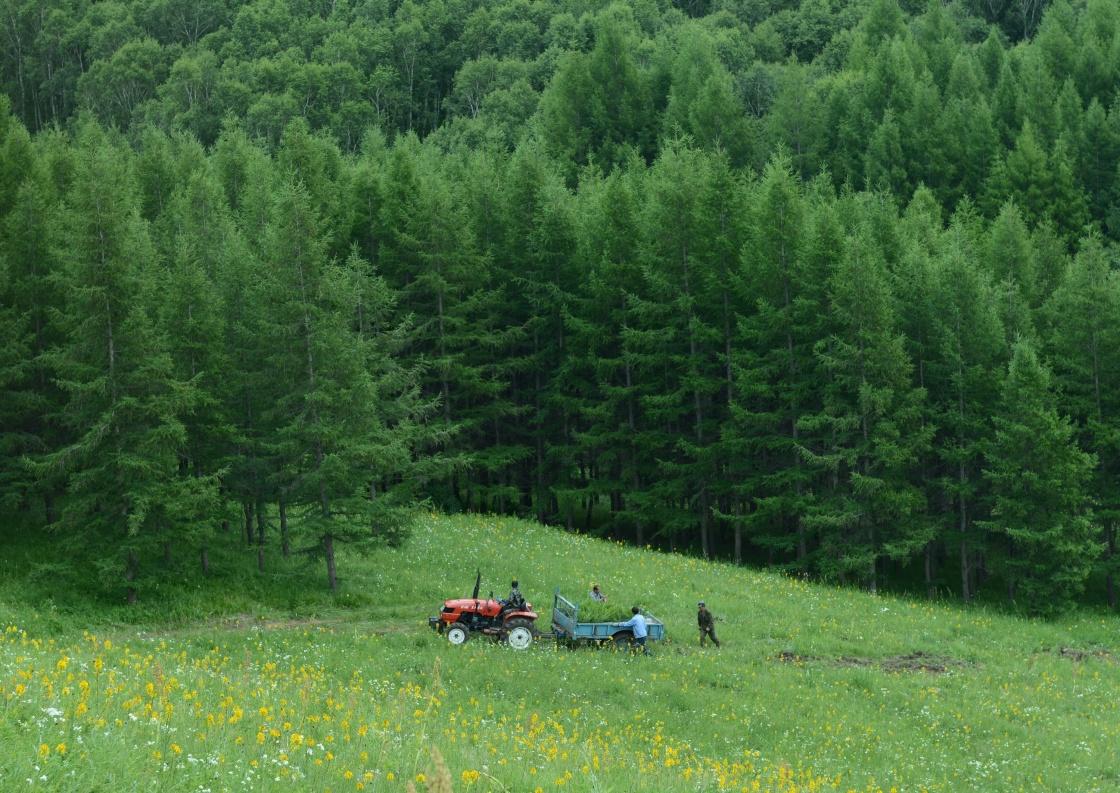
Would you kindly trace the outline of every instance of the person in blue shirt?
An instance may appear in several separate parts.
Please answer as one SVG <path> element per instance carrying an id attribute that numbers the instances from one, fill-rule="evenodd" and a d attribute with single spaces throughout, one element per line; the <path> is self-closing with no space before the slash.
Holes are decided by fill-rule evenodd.
<path id="1" fill-rule="evenodd" d="M 650 650 L 646 645 L 648 633 L 645 617 L 641 614 L 638 606 L 633 606 L 631 610 L 633 615 L 630 620 L 622 624 L 622 628 L 631 628 L 633 635 L 633 643 L 641 647 L 644 655 L 651 655 Z"/>

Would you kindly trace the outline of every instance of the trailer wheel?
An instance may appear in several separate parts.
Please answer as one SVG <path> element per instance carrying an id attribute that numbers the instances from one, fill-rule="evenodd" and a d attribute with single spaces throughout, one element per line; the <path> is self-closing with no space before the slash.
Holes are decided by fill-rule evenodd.
<path id="1" fill-rule="evenodd" d="M 533 631 L 531 621 L 520 618 L 516 618 L 510 620 L 506 625 L 507 632 L 506 637 L 507 644 L 512 648 L 518 650 L 523 650 L 528 648 L 533 642 Z"/>
<path id="2" fill-rule="evenodd" d="M 615 650 L 619 650 L 628 649 L 632 643 L 633 639 L 633 634 L 629 631 L 622 631 L 613 635 L 612 639 Z"/>
<path id="3" fill-rule="evenodd" d="M 450 644 L 455 645 L 461 645 L 466 643 L 470 637 L 470 631 L 466 626 L 458 623 L 454 623 L 447 627 L 445 634 Z"/>

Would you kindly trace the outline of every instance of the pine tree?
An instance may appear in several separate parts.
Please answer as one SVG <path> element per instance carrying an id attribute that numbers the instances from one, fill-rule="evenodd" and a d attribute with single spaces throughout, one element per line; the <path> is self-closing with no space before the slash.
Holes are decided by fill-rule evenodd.
<path id="1" fill-rule="evenodd" d="M 648 156 L 651 150 L 654 119 L 647 86 L 632 54 L 633 46 L 625 26 L 609 16 L 604 16 L 596 29 L 594 49 L 588 54 L 568 53 L 540 101 L 540 121 L 545 143 L 564 168 L 569 181 L 573 181 L 577 167 L 593 163 L 605 170 L 625 162 L 635 152 Z"/>
<path id="2" fill-rule="evenodd" d="M 899 128 L 894 119 L 892 111 L 888 109 L 884 114 L 883 119 L 871 137 L 865 157 L 864 173 L 870 187 L 883 190 L 897 196 L 905 195 L 909 192 L 905 158 L 903 154 Z"/>
<path id="3" fill-rule="evenodd" d="M 1065 610 L 1082 590 L 1099 551 L 1089 504 L 1088 489 L 1096 459 L 1078 448 L 1069 419 L 1059 415 L 1049 370 L 1041 363 L 1031 343 L 1020 341 L 1015 346 L 995 419 L 996 437 L 986 457 L 984 474 L 993 491 L 992 517 L 981 525 L 1004 540 L 1005 546 L 998 565 L 1007 581 L 1009 596 L 1033 611 L 1046 613 Z"/>
<path id="4" fill-rule="evenodd" d="M 987 240 L 986 263 L 995 282 L 1008 284 L 1010 289 L 1018 293 L 1027 305 L 1035 305 L 1038 291 L 1038 277 L 1034 251 L 1032 247 L 1029 232 L 1019 207 L 1012 201 L 1003 206 L 992 224 Z"/>

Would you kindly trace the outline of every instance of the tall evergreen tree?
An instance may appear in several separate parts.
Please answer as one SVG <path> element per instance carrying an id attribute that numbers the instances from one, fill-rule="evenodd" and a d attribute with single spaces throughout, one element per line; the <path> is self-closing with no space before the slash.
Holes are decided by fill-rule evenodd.
<path id="1" fill-rule="evenodd" d="M 709 305 L 704 293 L 705 280 L 713 265 L 710 223 L 704 200 L 712 169 L 709 158 L 702 152 L 679 143 L 664 152 L 650 172 L 644 218 L 644 271 L 649 295 L 641 310 L 647 354 L 659 369 L 660 387 L 645 399 L 645 411 L 664 433 L 659 457 L 665 472 L 651 492 L 657 502 L 658 521 L 673 541 L 696 536 L 705 558 L 713 553 L 712 524 L 714 461 L 710 452 L 718 437 L 718 400 L 726 384 L 725 368 L 718 365 L 722 334 L 717 307 Z"/>
<path id="2" fill-rule="evenodd" d="M 1096 459 L 1078 448 L 1070 421 L 1059 414 L 1049 370 L 1042 364 L 1030 342 L 1020 341 L 1015 346 L 995 419 L 996 437 L 986 457 L 984 473 L 993 491 L 992 518 L 981 525 L 1004 539 L 1005 546 L 998 565 L 1007 581 L 1009 596 L 1035 612 L 1052 612 L 1066 609 L 1083 589 L 1098 552 L 1088 490 Z"/>
<path id="3" fill-rule="evenodd" d="M 884 558 L 907 559 L 930 540 L 928 524 L 913 519 L 925 509 L 921 492 L 913 483 L 913 468 L 929 440 L 930 428 L 921 426 L 923 391 L 912 384 L 912 368 L 899 329 L 882 254 L 864 226 L 848 242 L 845 253 L 830 282 L 832 332 L 816 346 L 819 363 L 826 376 L 822 411 L 801 418 L 801 427 L 821 439 L 811 458 L 828 482 L 806 520 L 821 536 L 823 572 L 843 579 L 854 575 L 875 592 L 879 581 L 879 561 Z"/>
<path id="4" fill-rule="evenodd" d="M 62 252 L 60 207 L 43 166 L 35 162 L 22 183 L 14 187 L 7 198 L 12 202 L 7 215 L 0 218 L 0 322 L 6 342 L 0 360 L 0 501 L 11 510 L 34 510 L 46 525 L 57 519 L 57 500 L 63 487 L 59 475 L 32 471 L 24 457 L 34 459 L 60 446 L 66 439 L 54 417 L 62 413 L 64 394 L 57 386 L 45 356 L 59 341 L 57 318 L 64 305 L 58 279 Z"/>
<path id="5" fill-rule="evenodd" d="M 991 441 L 993 429 L 988 412 L 996 402 L 1007 347 L 996 303 L 998 297 L 989 276 L 974 263 L 967 242 L 955 228 L 942 255 L 936 260 L 934 306 L 936 320 L 934 342 L 927 378 L 931 406 L 938 428 L 933 447 L 942 467 L 937 481 L 949 508 L 944 511 L 941 526 L 946 548 L 957 550 L 961 596 L 967 602 L 977 590 L 978 557 L 986 545 L 976 522 L 987 510 L 986 488 L 979 474 L 983 453 Z"/>
<path id="6" fill-rule="evenodd" d="M 607 497 L 611 504 L 611 528 L 617 536 L 630 532 L 639 546 L 645 543 L 649 526 L 645 495 L 657 472 L 654 452 L 659 435 L 646 417 L 642 398 L 650 387 L 650 375 L 642 350 L 641 312 L 642 276 L 640 256 L 640 208 L 635 194 L 640 187 L 643 169 L 610 175 L 603 183 L 591 183 L 581 188 L 581 226 L 579 256 L 589 272 L 586 288 L 569 313 L 568 371 L 589 382 L 580 411 L 582 430 L 576 435 L 586 484 L 585 508 L 588 516 L 600 498 Z"/>
<path id="7" fill-rule="evenodd" d="M 335 555 L 335 541 L 364 542 L 371 540 L 377 489 L 370 487 L 371 477 L 390 478 L 406 470 L 411 439 L 398 436 L 414 427 L 408 419 L 415 412 L 399 399 L 417 397 L 407 378 L 384 377 L 394 369 L 383 333 L 370 333 L 389 308 L 380 282 L 373 293 L 361 291 L 361 279 L 368 276 L 368 265 L 355 255 L 340 264 L 326 257 L 326 240 L 309 197 L 300 185 L 285 184 L 277 195 L 263 253 L 269 278 L 260 285 L 272 308 L 262 326 L 269 343 L 268 367 L 278 396 L 268 418 L 277 427 L 267 446 L 279 462 L 274 477 L 281 497 L 299 518 L 299 530 L 313 541 L 308 551 L 325 560 L 330 590 L 338 589 Z M 394 467 L 378 472 L 371 463 L 394 463 Z"/>
<path id="8" fill-rule="evenodd" d="M 1120 362 L 1120 276 L 1109 267 L 1108 255 L 1099 238 L 1090 237 L 1084 240 L 1065 280 L 1046 305 L 1047 335 L 1063 405 L 1075 423 L 1079 445 L 1096 456 L 1097 465 L 1091 485 L 1097 516 L 1103 530 L 1101 567 L 1106 579 L 1107 597 L 1112 608 L 1117 604 L 1116 578 L 1120 571 L 1117 565 L 1117 524 L 1120 519 Z"/>
<path id="9" fill-rule="evenodd" d="M 136 600 L 140 558 L 162 542 L 183 513 L 194 513 L 199 500 L 209 498 L 209 483 L 186 481 L 178 476 L 180 452 L 188 442 L 184 418 L 199 402 L 195 384 L 176 378 L 165 335 L 147 301 L 145 285 L 156 278 L 155 253 L 140 215 L 138 194 L 128 154 L 87 122 L 80 132 L 79 168 L 68 208 L 69 251 L 59 281 L 68 298 L 59 321 L 63 337 L 48 359 L 69 400 L 61 417 L 75 439 L 38 463 L 40 470 L 62 469 L 67 473 L 68 497 L 62 517 L 62 546 L 73 543 L 92 555 L 107 580 L 125 582 L 128 601 Z"/>
<path id="10" fill-rule="evenodd" d="M 822 273 L 814 272 L 806 254 L 809 234 L 828 234 L 823 207 L 817 228 L 807 231 L 811 216 L 789 160 L 780 156 L 769 163 L 755 194 L 752 229 L 743 250 L 743 276 L 749 305 L 739 321 L 740 338 L 735 353 L 736 373 L 732 419 L 725 431 L 725 439 L 739 441 L 738 459 L 744 460 L 737 489 L 747 506 L 741 520 L 752 543 L 803 571 L 807 569 L 812 540 L 804 520 L 815 474 L 802 458 L 801 415 L 812 407 L 812 385 L 817 370 L 812 348 L 818 338 L 824 295 L 819 286 Z"/>

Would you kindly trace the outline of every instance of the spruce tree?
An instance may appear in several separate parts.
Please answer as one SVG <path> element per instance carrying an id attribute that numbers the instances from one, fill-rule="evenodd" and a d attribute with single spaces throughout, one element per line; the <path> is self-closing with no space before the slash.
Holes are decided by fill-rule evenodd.
<path id="1" fill-rule="evenodd" d="M 718 414 L 714 407 L 727 379 L 717 357 L 722 334 L 717 313 L 704 297 L 703 285 L 713 265 L 710 230 L 704 204 L 705 189 L 713 169 L 704 153 L 678 142 L 664 152 L 650 172 L 644 218 L 644 270 L 649 297 L 641 305 L 644 352 L 660 370 L 658 391 L 645 400 L 649 418 L 661 426 L 663 435 L 659 455 L 664 473 L 655 486 L 660 523 L 672 541 L 697 539 L 705 558 L 713 553 L 712 516 L 713 460 L 709 449 L 717 440 Z"/>
<path id="2" fill-rule="evenodd" d="M 197 171 L 171 195 L 163 221 L 169 240 L 166 268 L 157 282 L 160 323 L 168 332 L 168 349 L 178 377 L 195 385 L 200 404 L 185 420 L 189 440 L 180 457 L 180 475 L 187 479 L 220 481 L 236 469 L 238 458 L 235 448 L 238 438 L 235 420 L 242 412 L 233 397 L 238 390 L 237 382 L 253 378 L 253 370 L 246 365 L 235 379 L 228 376 L 233 369 L 232 356 L 239 354 L 227 346 L 231 306 L 238 322 L 241 305 L 226 303 L 247 286 L 242 283 L 231 289 L 228 281 L 246 275 L 242 262 L 251 258 L 233 223 L 222 187 L 209 169 Z M 224 508 L 202 504 L 203 509 L 189 517 L 204 573 L 209 567 L 208 547 L 218 525 L 229 518 Z M 254 509 L 263 511 L 264 492 L 255 500 Z M 264 539 L 258 528 L 257 543 L 262 547 Z M 263 547 L 258 562 L 263 565 Z"/>

